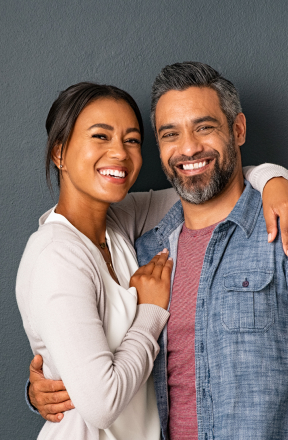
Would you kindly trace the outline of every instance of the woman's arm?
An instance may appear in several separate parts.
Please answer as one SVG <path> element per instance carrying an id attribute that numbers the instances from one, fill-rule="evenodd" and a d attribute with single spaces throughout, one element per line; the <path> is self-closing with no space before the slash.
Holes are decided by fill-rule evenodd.
<path id="1" fill-rule="evenodd" d="M 55 366 L 58 373 L 53 375 L 54 379 L 62 379 L 77 410 L 86 422 L 103 429 L 111 425 L 151 373 L 154 360 L 159 350 L 157 340 L 170 314 L 163 308 L 150 304 L 142 304 L 137 307 L 137 313 L 133 324 L 114 354 L 110 350 L 103 329 L 103 324 L 98 311 L 101 306 L 101 300 L 96 294 L 101 285 L 93 270 L 93 264 L 84 250 L 72 244 L 60 243 L 52 243 L 38 257 L 31 284 L 30 309 L 34 331 L 43 342 L 49 353 L 49 357 L 43 360 L 47 369 L 55 372 Z"/>
<path id="2" fill-rule="evenodd" d="M 179 197 L 173 188 L 155 191 L 151 190 L 147 192 L 129 193 L 124 200 L 116 204 L 111 205 L 108 211 L 108 219 L 112 222 L 112 226 L 114 225 L 125 235 L 129 237 L 129 239 L 133 245 L 136 239 L 157 225 L 174 204 L 179 200 Z"/>
<path id="3" fill-rule="evenodd" d="M 170 188 L 165 190 L 145 192 L 133 193 L 128 194 L 122 202 L 112 205 L 110 209 L 109 214 L 113 222 L 121 228 L 123 234 L 128 235 L 132 244 L 140 236 L 157 225 L 170 209 L 179 199 L 174 189 Z M 268 233 L 271 233 L 271 241 L 274 240 L 277 234 L 277 220 L 279 215 L 283 244 L 288 242 L 288 218 L 287 214 L 288 194 L 287 188 L 288 170 L 281 166 L 267 163 L 257 166 L 251 166 L 243 168 L 244 177 L 249 181 L 254 188 L 261 192 L 263 199 L 264 214 Z M 285 252 L 288 246 L 286 245 Z"/>
<path id="4" fill-rule="evenodd" d="M 288 177 L 288 170 L 280 165 L 265 163 L 257 166 L 249 166 L 243 167 L 243 173 L 245 178 L 249 181 L 253 188 L 257 190 L 262 194 L 265 186 L 271 179 L 279 177 L 284 177 L 287 181 Z"/>
<path id="5" fill-rule="evenodd" d="M 288 255 L 288 174 L 288 170 L 278 165 L 275 165 L 266 163 L 255 167 L 247 167 L 243 168 L 244 175 L 254 188 L 261 192 L 263 201 L 263 211 L 266 223 L 268 242 L 273 242 L 277 235 L 278 231 L 278 217 L 280 220 L 280 226 L 283 249 L 286 255 Z"/>

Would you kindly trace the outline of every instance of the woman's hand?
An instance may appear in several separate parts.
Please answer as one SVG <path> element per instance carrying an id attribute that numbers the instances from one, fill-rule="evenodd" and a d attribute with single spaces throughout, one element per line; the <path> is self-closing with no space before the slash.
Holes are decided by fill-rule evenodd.
<path id="1" fill-rule="evenodd" d="M 171 275 L 173 264 L 172 258 L 168 258 L 169 253 L 167 249 L 165 249 L 153 258 L 148 264 L 141 267 L 135 272 L 130 281 L 130 287 L 134 287 L 137 289 L 138 297 L 138 304 L 153 304 L 161 307 L 167 309 L 169 303 L 170 291 Z"/>
<path id="2" fill-rule="evenodd" d="M 280 225 L 283 248 L 286 255 L 288 255 L 288 181 L 282 177 L 277 177 L 268 181 L 263 190 L 263 211 L 266 223 L 266 226 L 268 234 L 268 242 L 272 242 L 276 238 L 278 230 L 277 223 L 278 217 L 280 217 Z"/>
<path id="3" fill-rule="evenodd" d="M 30 383 L 28 393 L 30 402 L 39 412 L 44 419 L 53 422 L 60 422 L 64 416 L 63 412 L 75 408 L 69 396 L 63 383 L 61 380 L 57 381 L 45 379 L 42 369 L 43 361 L 41 355 L 36 355 L 30 365 L 30 374 L 29 379 Z"/>

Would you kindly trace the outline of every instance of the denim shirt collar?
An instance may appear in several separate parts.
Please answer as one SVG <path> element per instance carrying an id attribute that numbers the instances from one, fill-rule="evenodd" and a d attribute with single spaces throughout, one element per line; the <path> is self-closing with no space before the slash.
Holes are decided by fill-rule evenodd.
<path id="1" fill-rule="evenodd" d="M 219 225 L 219 229 L 226 229 L 230 222 L 234 223 L 242 229 L 247 239 L 251 235 L 255 226 L 259 212 L 262 206 L 262 201 L 260 193 L 252 188 L 249 182 L 245 180 L 245 188 L 241 196 L 233 209 L 225 220 Z M 161 242 L 169 237 L 174 230 L 182 223 L 184 222 L 184 214 L 181 200 L 178 200 L 173 206 L 166 215 L 154 229 L 155 236 Z"/>

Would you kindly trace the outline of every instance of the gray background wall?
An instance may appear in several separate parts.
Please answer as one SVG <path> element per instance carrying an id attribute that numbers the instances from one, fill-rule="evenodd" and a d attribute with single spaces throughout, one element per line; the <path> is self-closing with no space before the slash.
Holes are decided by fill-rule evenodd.
<path id="1" fill-rule="evenodd" d="M 257 164 L 268 160 L 288 166 L 287 134 L 288 106 L 288 76 L 287 37 L 288 11 L 287 0 L 149 0 L 44 0 L 2 1 L 0 5 L 0 24 L 1 48 L 0 55 L 1 85 L 0 132 L 1 139 L 0 182 L 1 199 L 0 222 L 1 246 L 0 279 L 1 299 L 0 322 L 0 440 L 30 439 L 36 438 L 42 424 L 41 418 L 29 412 L 24 403 L 24 387 L 32 354 L 24 332 L 15 299 L 14 288 L 17 269 L 28 236 L 37 228 L 38 217 L 53 204 L 45 183 L 43 154 L 46 139 L 44 125 L 49 107 L 60 91 L 72 84 L 84 80 L 90 80 L 114 84 L 129 91 L 135 98 L 142 109 L 146 128 L 146 139 L 143 150 L 144 165 L 134 190 L 162 189 L 167 183 L 160 169 L 157 150 L 149 122 L 149 94 L 153 79 L 163 66 L 179 61 L 196 60 L 206 62 L 219 70 L 239 88 L 244 110 L 248 120 L 248 140 L 243 149 L 244 164 Z"/>

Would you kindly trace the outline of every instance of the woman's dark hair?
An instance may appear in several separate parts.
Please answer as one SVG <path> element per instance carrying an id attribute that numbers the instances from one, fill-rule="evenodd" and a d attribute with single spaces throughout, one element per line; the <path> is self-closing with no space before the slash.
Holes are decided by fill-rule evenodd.
<path id="1" fill-rule="evenodd" d="M 104 85 L 88 82 L 82 82 L 71 86 L 61 92 L 51 107 L 46 120 L 46 129 L 48 136 L 46 151 L 46 178 L 49 188 L 52 189 L 50 174 L 51 154 L 55 145 L 61 145 L 61 158 L 77 119 L 82 110 L 90 103 L 100 98 L 111 98 L 117 100 L 123 100 L 129 104 L 136 116 L 139 125 L 141 136 L 141 144 L 143 143 L 144 135 L 144 130 L 142 118 L 139 108 L 134 99 L 126 92 L 114 86 L 108 85 Z M 54 165 L 58 181 L 58 186 L 60 183 L 60 178 L 59 169 Z"/>

